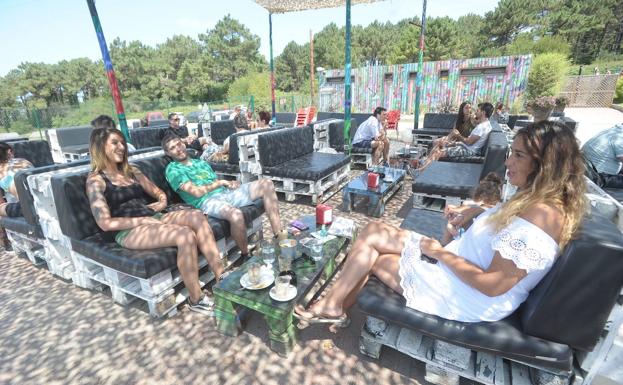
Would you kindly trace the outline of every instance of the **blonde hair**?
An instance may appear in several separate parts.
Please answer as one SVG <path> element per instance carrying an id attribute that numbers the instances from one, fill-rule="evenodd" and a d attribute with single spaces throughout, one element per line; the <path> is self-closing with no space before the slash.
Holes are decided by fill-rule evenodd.
<path id="1" fill-rule="evenodd" d="M 105 152 L 105 146 L 108 139 L 111 135 L 116 134 L 121 138 L 124 148 L 124 154 L 122 162 L 117 164 L 118 170 L 128 177 L 132 177 L 133 174 L 130 166 L 128 162 L 128 151 L 127 144 L 121 131 L 113 127 L 99 127 L 93 129 L 90 138 L 90 143 L 89 148 L 91 160 L 91 168 L 92 172 L 97 173 L 102 172 L 106 167 L 109 162 Z"/>
<path id="2" fill-rule="evenodd" d="M 573 237 L 579 226 L 586 211 L 584 168 L 578 144 L 573 132 L 563 124 L 557 122 L 541 121 L 519 130 L 514 138 L 523 140 L 527 151 L 527 155 L 531 157 L 534 165 L 534 170 L 528 177 L 526 187 L 521 189 L 494 214 L 489 219 L 496 232 L 507 226 L 513 218 L 519 215 L 533 205 L 540 203 L 548 204 L 561 210 L 564 217 L 564 221 L 559 242 L 559 247 L 563 248 Z"/>

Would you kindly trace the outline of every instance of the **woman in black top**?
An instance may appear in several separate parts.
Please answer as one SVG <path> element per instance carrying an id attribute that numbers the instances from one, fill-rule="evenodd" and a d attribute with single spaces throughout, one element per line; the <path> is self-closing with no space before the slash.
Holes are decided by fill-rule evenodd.
<path id="1" fill-rule="evenodd" d="M 122 246 L 131 249 L 151 249 L 172 246 L 177 246 L 177 264 L 183 281 L 189 292 L 189 306 L 191 310 L 212 316 L 213 301 L 202 293 L 198 277 L 198 248 L 206 258 L 218 281 L 223 271 L 223 267 L 212 231 L 206 218 L 200 210 L 182 210 L 164 214 L 160 213 L 167 205 L 166 195 L 138 169 L 129 165 L 127 145 L 121 132 L 115 128 L 107 127 L 93 129 L 90 139 L 90 149 L 92 170 L 87 179 L 86 188 L 92 212 L 99 227 L 105 231 L 116 232 L 115 240 Z M 145 198 L 145 193 L 158 201 L 149 204 Z"/>

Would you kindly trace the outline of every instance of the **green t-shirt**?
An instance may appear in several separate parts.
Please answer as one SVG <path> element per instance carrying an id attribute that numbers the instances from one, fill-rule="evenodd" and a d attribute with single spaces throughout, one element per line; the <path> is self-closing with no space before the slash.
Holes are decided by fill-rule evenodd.
<path id="1" fill-rule="evenodd" d="M 220 187 L 197 198 L 191 194 L 180 189 L 182 185 L 189 181 L 196 186 L 200 186 L 207 185 L 214 182 L 217 178 L 217 176 L 208 163 L 202 160 L 194 159 L 190 159 L 190 164 L 186 165 L 182 163 L 174 161 L 168 164 L 165 171 L 165 175 L 168 182 L 171 186 L 180 196 L 185 202 L 197 208 L 201 208 L 202 203 L 211 196 L 225 191 L 225 187 Z"/>

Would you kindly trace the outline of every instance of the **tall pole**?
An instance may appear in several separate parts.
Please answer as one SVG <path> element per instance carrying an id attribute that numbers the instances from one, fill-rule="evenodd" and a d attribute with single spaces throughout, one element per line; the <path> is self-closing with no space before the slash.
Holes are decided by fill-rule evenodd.
<path id="1" fill-rule="evenodd" d="M 310 106 L 314 104 L 314 76 L 315 72 L 314 65 L 314 56 L 313 37 L 313 33 L 311 29 L 310 32 L 310 75 L 311 97 L 311 102 Z"/>
<path id="2" fill-rule="evenodd" d="M 346 0 L 346 20 L 345 43 L 345 85 L 344 106 L 345 110 L 344 117 L 345 120 L 344 125 L 344 130 L 345 152 L 350 154 L 350 137 L 351 115 L 351 0 Z"/>
<path id="3" fill-rule="evenodd" d="M 414 129 L 418 129 L 419 125 L 420 104 L 420 100 L 422 89 L 423 56 L 424 50 L 424 42 L 426 19 L 426 6 L 427 0 L 423 0 L 422 22 L 420 34 L 419 48 L 419 52 L 418 67 L 416 79 L 416 89 L 415 108 L 414 125 Z"/>
<path id="4" fill-rule="evenodd" d="M 272 28 L 272 13 L 269 12 L 269 36 L 270 58 L 270 70 L 271 92 L 271 96 L 272 118 L 273 125 L 276 121 L 275 95 L 275 85 L 274 68 L 273 51 Z"/>
<path id="5" fill-rule="evenodd" d="M 110 88 L 114 103 L 121 130 L 127 143 L 131 142 L 128 129 L 126 118 L 120 92 L 110 56 L 109 53 L 101 24 L 95 7 L 94 0 L 86 0 L 92 19 L 100 47 Z"/>

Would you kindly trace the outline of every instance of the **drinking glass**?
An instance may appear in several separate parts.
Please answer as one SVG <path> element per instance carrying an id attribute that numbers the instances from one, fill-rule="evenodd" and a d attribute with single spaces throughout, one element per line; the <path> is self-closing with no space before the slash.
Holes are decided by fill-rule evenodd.
<path id="1" fill-rule="evenodd" d="M 249 267 L 247 272 L 249 281 L 251 284 L 256 285 L 260 282 L 261 274 L 261 265 L 257 263 L 250 263 Z"/>
<path id="2" fill-rule="evenodd" d="M 279 255 L 278 259 L 279 271 L 282 272 L 291 271 L 292 259 L 291 255 L 283 253 Z"/>
<path id="3" fill-rule="evenodd" d="M 279 297 L 285 297 L 287 294 L 288 289 L 290 285 L 291 276 L 287 275 L 282 275 L 284 276 L 280 276 L 276 277 L 275 286 L 275 294 Z"/>
<path id="4" fill-rule="evenodd" d="M 310 252 L 310 257 L 316 262 L 321 260 L 323 256 L 323 242 L 317 239 L 312 239 L 308 244 Z"/>
<path id="5" fill-rule="evenodd" d="M 274 264 L 275 258 L 275 246 L 273 241 L 271 240 L 265 240 L 261 242 L 261 256 L 263 261 L 265 265 L 271 266 Z"/>

